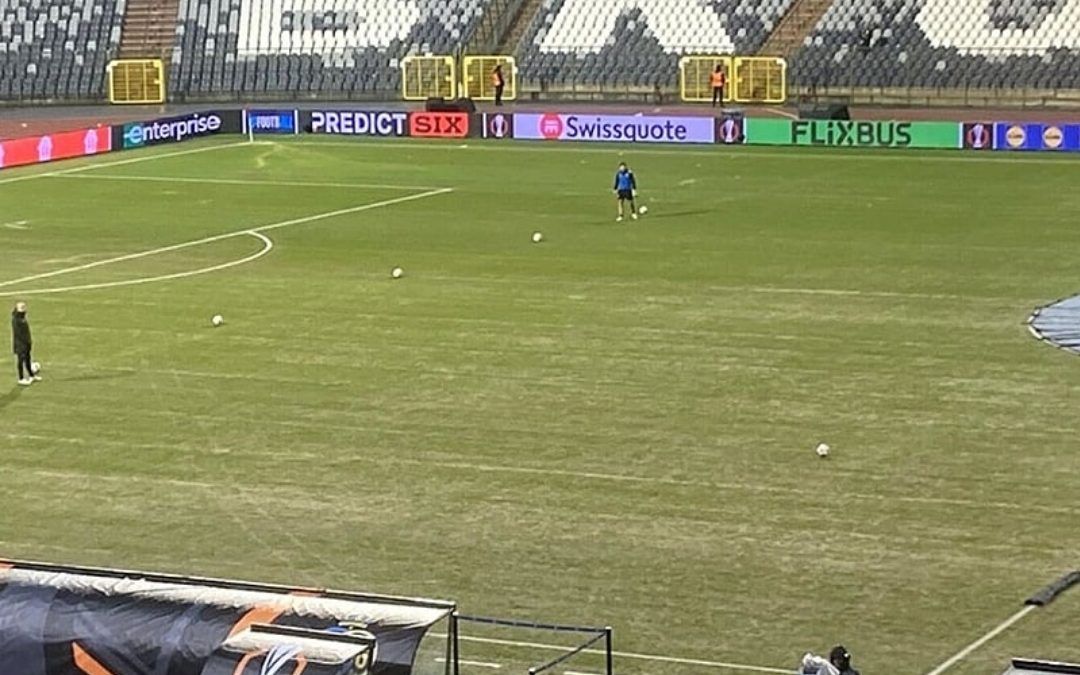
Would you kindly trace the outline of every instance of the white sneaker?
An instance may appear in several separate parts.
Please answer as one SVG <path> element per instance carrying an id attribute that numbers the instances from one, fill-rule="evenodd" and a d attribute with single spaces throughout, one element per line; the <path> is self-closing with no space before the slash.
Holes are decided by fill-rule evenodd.
<path id="1" fill-rule="evenodd" d="M 22 379 L 18 380 L 18 384 L 22 386 L 28 386 L 32 384 L 33 380 L 28 378 L 26 379 Z"/>
<path id="2" fill-rule="evenodd" d="M 623 220 L 623 216 L 619 216 L 616 218 L 616 222 L 622 222 Z"/>
<path id="3" fill-rule="evenodd" d="M 637 213 L 632 213 L 631 216 L 632 219 L 636 221 L 637 219 L 638 221 L 638 217 Z"/>
<path id="4" fill-rule="evenodd" d="M 42 376 L 38 375 L 34 375 L 32 379 L 35 382 L 39 382 L 43 380 Z"/>

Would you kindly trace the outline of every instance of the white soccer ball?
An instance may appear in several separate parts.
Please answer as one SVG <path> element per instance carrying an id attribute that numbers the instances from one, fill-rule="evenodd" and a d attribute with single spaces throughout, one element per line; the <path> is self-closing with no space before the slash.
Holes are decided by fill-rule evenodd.
<path id="1" fill-rule="evenodd" d="M 224 324 L 224 319 L 222 315 L 218 314 L 212 317 L 211 322 L 213 326 L 218 327 Z"/>
<path id="2" fill-rule="evenodd" d="M 394 267 L 391 273 L 392 279 L 397 279 L 402 277 L 404 273 L 402 268 L 398 267 Z"/>
<path id="3" fill-rule="evenodd" d="M 36 376 L 41 372 L 42 368 L 41 363 L 36 361 L 31 363 L 30 367 L 31 369 L 31 373 Z"/>
<path id="4" fill-rule="evenodd" d="M 642 216 L 643 215 L 647 214 L 648 210 L 648 206 L 643 205 L 639 207 L 639 212 Z"/>
<path id="5" fill-rule="evenodd" d="M 543 241 L 543 236 L 541 232 L 534 232 L 532 235 L 532 239 L 533 243 L 539 243 Z"/>
<path id="6" fill-rule="evenodd" d="M 831 449 L 827 443 L 822 442 L 818 444 L 815 450 L 816 453 L 819 457 L 824 458 L 828 457 Z"/>

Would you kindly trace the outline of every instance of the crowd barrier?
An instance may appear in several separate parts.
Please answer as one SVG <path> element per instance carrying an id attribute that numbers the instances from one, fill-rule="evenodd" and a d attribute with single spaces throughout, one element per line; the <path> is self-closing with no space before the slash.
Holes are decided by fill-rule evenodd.
<path id="1" fill-rule="evenodd" d="M 305 110 L 285 109 L 217 110 L 10 140 L 0 142 L 0 169 L 123 150 L 184 142 L 190 139 L 229 134 L 307 134 L 389 138 L 442 138 L 446 139 L 531 140 L 546 142 L 608 142 L 638 144 L 746 145 L 813 147 L 945 149 L 1014 152 L 1080 152 L 1080 124 L 996 121 L 942 122 L 807 120 L 748 118 L 736 111 L 713 116 L 680 116 L 538 113 L 481 113 L 329 108 Z"/>

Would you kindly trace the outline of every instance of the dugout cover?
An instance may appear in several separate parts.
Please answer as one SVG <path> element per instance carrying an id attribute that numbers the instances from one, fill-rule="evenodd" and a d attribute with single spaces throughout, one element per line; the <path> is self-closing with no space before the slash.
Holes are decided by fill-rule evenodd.
<path id="1" fill-rule="evenodd" d="M 185 577 L 27 563 L 0 560 L 0 660 L 5 672 L 36 675 L 409 675 L 422 639 L 432 625 L 454 612 L 454 603 Z"/>

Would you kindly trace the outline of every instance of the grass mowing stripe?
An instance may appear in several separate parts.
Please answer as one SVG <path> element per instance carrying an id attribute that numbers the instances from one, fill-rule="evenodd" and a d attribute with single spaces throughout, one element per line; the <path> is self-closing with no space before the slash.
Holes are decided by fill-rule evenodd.
<path id="1" fill-rule="evenodd" d="M 1063 155 L 1036 157 L 1005 153 L 979 153 L 948 150 L 948 154 L 921 151 L 885 149 L 865 152 L 844 148 L 837 148 L 829 152 L 815 152 L 792 147 L 780 149 L 757 147 L 747 150 L 734 150 L 735 145 L 705 150 L 689 147 L 680 149 L 641 145 L 634 145 L 631 150 L 634 155 L 710 157 L 720 159 L 734 159 L 811 160 L 909 162 L 925 162 L 930 158 L 936 162 L 952 162 L 1007 165 L 1014 164 L 1056 164 L 1076 161 L 1075 157 Z M 465 144 L 443 141 L 413 142 L 406 141 L 393 143 L 357 139 L 353 141 L 310 140 L 265 141 L 289 146 L 369 147 L 422 150 L 538 153 L 539 152 L 556 153 L 622 154 L 626 151 L 624 146 L 605 143 L 580 144 L 566 143 L 553 144 L 533 141 L 512 143 L 496 142 Z"/>
<path id="2" fill-rule="evenodd" d="M 617 483 L 656 485 L 684 488 L 703 488 L 713 491 L 784 495 L 811 499 L 820 492 L 813 487 L 803 488 L 745 483 L 726 483 L 697 481 L 658 477 L 518 466 L 502 466 L 462 461 L 422 460 L 390 455 L 382 457 L 380 461 L 395 464 L 458 470 L 479 473 L 499 473 L 548 476 Z M 989 509 L 1015 511 L 1028 511 L 1063 515 L 1080 514 L 1080 508 L 1056 507 L 1037 504 L 933 497 L 845 492 L 846 499 L 871 503 L 890 502 L 961 507 L 977 510 Z M 33 440 L 67 444 L 92 446 L 96 444 L 129 449 L 176 449 L 175 444 L 138 444 L 100 439 L 89 440 L 34 434 L 6 434 L 7 438 L 13 440 Z M 414 432 L 406 429 L 397 430 L 379 427 L 381 433 L 405 436 Z M 324 423 L 299 424 L 307 428 L 343 427 Z M 267 420 L 267 424 L 295 426 L 299 423 Z M 194 416 L 196 420 L 222 419 L 226 417 Z M 122 478 L 110 476 L 97 476 L 101 478 Z"/>
<path id="3" fill-rule="evenodd" d="M 693 149 L 525 144 L 468 152 L 437 144 L 376 144 L 243 146 L 86 174 L 454 187 L 455 195 L 278 236 L 271 263 L 179 283 L 37 298 L 31 310 L 46 381 L 39 387 L 0 389 L 0 455 L 20 489 L 0 497 L 11 540 L 25 557 L 282 581 L 453 597 L 478 612 L 613 626 L 627 652 L 710 656 L 721 662 L 792 666 L 802 649 L 846 643 L 867 673 L 906 663 L 922 674 L 1008 614 L 1033 575 L 1072 564 L 1068 544 L 1080 479 L 1071 393 L 1080 387 L 1080 368 L 1033 343 L 1018 324 L 1034 307 L 1074 290 L 1080 204 L 1067 163 L 954 163 L 963 153 L 866 153 L 738 148 L 739 160 L 718 147 Z M 13 187 L 6 222 L 30 221 L 26 232 L 0 227 L 11 278 L 408 193 L 327 189 L 112 181 L 29 181 Z M 943 675 L 978 675 L 1010 652 L 1080 659 L 1070 628 L 1075 603 L 1026 618 Z M 242 238 L 65 277 L 63 285 L 159 275 L 241 257 L 251 243 Z M 632 162 L 649 194 L 650 214 L 633 225 L 615 226 L 608 182 L 620 152 Z M 621 660 L 628 672 L 671 675 L 709 672 L 705 666 Z M 476 653 L 480 660 L 517 664 L 517 652 L 491 645 Z M 810 449 L 827 439 L 838 451 L 824 464 Z M 372 272 L 400 264 L 410 273 L 400 282 Z M 214 331 L 204 319 L 220 312 L 229 328 Z M 157 478 L 215 485 L 161 484 Z"/>

